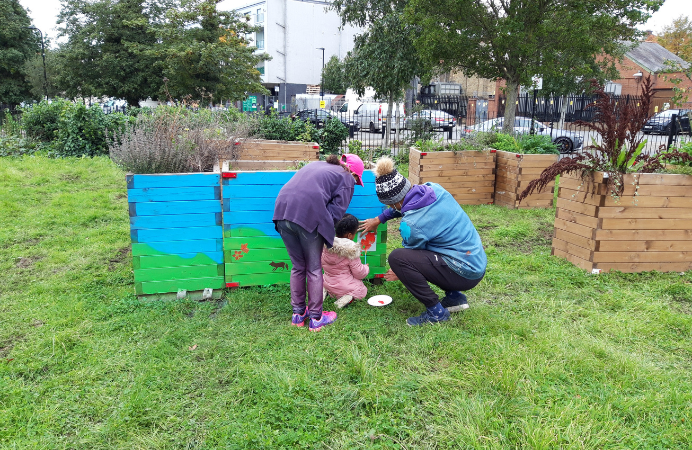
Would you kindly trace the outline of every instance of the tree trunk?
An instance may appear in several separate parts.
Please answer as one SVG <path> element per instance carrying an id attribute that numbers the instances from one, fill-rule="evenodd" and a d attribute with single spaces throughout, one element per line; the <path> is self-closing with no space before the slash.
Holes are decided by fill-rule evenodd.
<path id="1" fill-rule="evenodd" d="M 567 103 L 567 96 L 563 96 L 561 97 L 562 101 L 560 115 L 559 123 L 557 128 L 560 129 L 564 129 L 566 113 L 568 104 Z"/>
<path id="2" fill-rule="evenodd" d="M 383 148 L 389 148 L 391 129 L 391 122 L 393 103 L 393 94 L 388 95 L 388 105 L 387 118 L 385 128 L 385 133 L 383 141 Z"/>
<path id="3" fill-rule="evenodd" d="M 507 94 L 506 99 L 504 121 L 502 131 L 506 133 L 514 134 L 514 125 L 516 113 L 517 92 L 519 85 L 518 81 L 512 80 L 507 80 L 507 85 L 506 90 Z"/>

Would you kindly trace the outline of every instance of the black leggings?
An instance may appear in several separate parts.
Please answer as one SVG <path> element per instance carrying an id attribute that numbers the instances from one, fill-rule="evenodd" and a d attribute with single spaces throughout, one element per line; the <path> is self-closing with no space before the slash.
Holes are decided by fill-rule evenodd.
<path id="1" fill-rule="evenodd" d="M 477 285 L 483 279 L 470 280 L 463 277 L 452 270 L 444 261 L 441 254 L 425 250 L 400 248 L 392 251 L 388 259 L 390 267 L 404 285 L 411 293 L 415 297 L 428 308 L 437 304 L 440 300 L 438 296 L 431 288 L 427 282 L 433 283 L 445 291 L 468 291 Z"/>

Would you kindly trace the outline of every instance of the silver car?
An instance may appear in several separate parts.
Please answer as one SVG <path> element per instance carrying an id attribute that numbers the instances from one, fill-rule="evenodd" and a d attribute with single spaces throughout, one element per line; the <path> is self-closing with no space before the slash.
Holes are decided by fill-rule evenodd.
<path id="1" fill-rule="evenodd" d="M 447 131 L 456 125 L 456 118 L 450 114 L 443 111 L 435 110 L 422 110 L 411 115 L 404 120 L 404 128 L 409 129 L 413 121 L 422 119 L 430 122 L 431 128 L 433 129 L 440 129 Z"/>
<path id="2" fill-rule="evenodd" d="M 571 131 L 546 127 L 543 123 L 534 120 L 534 130 L 535 134 L 552 136 L 552 140 L 558 147 L 559 153 L 570 153 L 581 150 L 583 146 L 583 137 L 576 133 Z M 504 121 L 504 117 L 488 120 L 472 126 L 465 127 L 463 131 L 466 134 L 471 134 L 483 131 L 501 131 Z M 520 116 L 515 118 L 514 133 L 530 134 L 532 119 Z"/>

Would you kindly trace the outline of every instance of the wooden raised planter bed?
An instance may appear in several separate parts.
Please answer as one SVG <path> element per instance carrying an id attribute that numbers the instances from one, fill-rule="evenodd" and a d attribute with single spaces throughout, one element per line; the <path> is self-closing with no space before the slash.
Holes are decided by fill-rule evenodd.
<path id="1" fill-rule="evenodd" d="M 442 185 L 460 204 L 467 205 L 492 204 L 495 190 L 495 176 L 496 150 L 472 151 L 448 151 L 422 152 L 416 148 L 410 148 L 409 178 L 412 183 L 417 184 L 432 182 Z"/>
<path id="2" fill-rule="evenodd" d="M 223 155 L 228 158 L 231 165 L 226 168 L 229 170 L 288 170 L 296 167 L 300 161 L 319 161 L 319 145 L 314 143 L 262 140 L 247 140 L 233 142 L 234 147 L 229 154 Z"/>
<path id="3" fill-rule="evenodd" d="M 563 258 L 584 269 L 591 271 L 604 271 L 641 272 L 645 271 L 680 272 L 692 269 L 692 176 L 671 174 L 628 174 L 624 176 L 624 191 L 620 199 L 613 198 L 607 187 L 604 173 L 598 172 L 587 175 L 587 180 L 567 174 L 560 176 L 552 254 Z"/>
<path id="4" fill-rule="evenodd" d="M 531 180 L 538 178 L 544 169 L 558 161 L 559 155 L 547 154 L 521 154 L 497 150 L 497 167 L 495 179 L 494 203 L 513 209 L 546 208 L 552 207 L 554 202 L 554 181 L 549 184 L 544 191 L 530 195 L 520 203 L 518 199 L 520 193 L 524 190 Z"/>

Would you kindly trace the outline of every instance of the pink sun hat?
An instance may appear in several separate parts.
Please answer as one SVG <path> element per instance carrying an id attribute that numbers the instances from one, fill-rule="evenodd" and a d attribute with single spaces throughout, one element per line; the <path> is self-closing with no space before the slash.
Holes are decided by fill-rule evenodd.
<path id="1" fill-rule="evenodd" d="M 359 180 L 358 184 L 364 187 L 362 178 L 364 170 L 364 165 L 361 159 L 357 155 L 351 154 L 343 154 L 341 160 L 351 171 L 357 175 Z"/>

